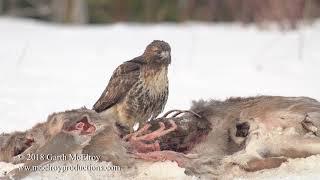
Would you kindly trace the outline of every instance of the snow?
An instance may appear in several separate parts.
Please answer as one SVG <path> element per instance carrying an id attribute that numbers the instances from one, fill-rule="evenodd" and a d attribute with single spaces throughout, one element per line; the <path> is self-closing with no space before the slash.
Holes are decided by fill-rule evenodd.
<path id="1" fill-rule="evenodd" d="M 272 180 L 276 179 L 287 180 L 293 180 L 308 179 L 310 180 L 315 179 L 319 179 L 320 175 L 320 164 L 318 163 L 320 159 L 320 155 L 314 155 L 316 156 L 311 156 L 306 158 L 292 159 L 291 159 L 287 162 L 282 164 L 279 168 L 266 170 L 263 170 L 252 173 L 245 173 L 241 175 L 234 179 L 242 180 L 240 179 L 261 180 Z"/>
<path id="2" fill-rule="evenodd" d="M 320 75 L 320 53 L 319 49 L 320 31 L 320 22 L 303 27 L 299 30 L 284 32 L 275 29 L 267 30 L 261 30 L 254 26 L 244 26 L 236 24 L 212 24 L 191 22 L 178 24 L 127 24 L 121 23 L 108 25 L 90 26 L 71 26 L 52 24 L 23 19 L 16 19 L 8 17 L 0 17 L 0 109 L 2 125 L 0 132 L 11 132 L 15 130 L 25 130 L 31 127 L 37 122 L 44 121 L 50 113 L 85 106 L 90 108 L 103 91 L 114 69 L 125 60 L 129 60 L 141 54 L 148 43 L 155 39 L 160 39 L 169 42 L 172 48 L 172 64 L 169 71 L 170 87 L 170 93 L 168 103 L 165 111 L 173 108 L 184 109 L 189 108 L 192 100 L 213 98 L 218 99 L 224 99 L 231 96 L 253 96 L 261 94 L 291 96 L 309 96 L 320 100 L 320 83 L 313 83 Z"/>

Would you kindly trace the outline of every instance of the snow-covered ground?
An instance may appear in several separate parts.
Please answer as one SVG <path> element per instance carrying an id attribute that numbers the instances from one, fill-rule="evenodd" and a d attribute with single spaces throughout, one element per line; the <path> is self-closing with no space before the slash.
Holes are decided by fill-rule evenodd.
<path id="1" fill-rule="evenodd" d="M 114 69 L 125 60 L 129 60 L 141 54 L 148 43 L 155 39 L 165 40 L 170 43 L 172 50 L 172 64 L 169 71 L 170 87 L 170 94 L 166 110 L 174 108 L 185 109 L 190 107 L 191 101 L 201 98 L 224 99 L 231 96 L 252 96 L 261 94 L 291 96 L 309 96 L 320 100 L 320 84 L 317 80 L 320 76 L 320 53 L 319 49 L 320 33 L 320 22 L 296 31 L 284 32 L 276 30 L 268 30 L 262 31 L 253 26 L 248 26 L 225 24 L 187 23 L 179 24 L 157 24 L 151 25 L 129 24 L 118 24 L 94 26 L 68 26 L 49 24 L 35 21 L 0 17 L 0 105 L 1 121 L 0 132 L 10 132 L 14 130 L 24 130 L 31 127 L 37 122 L 44 121 L 49 113 L 85 106 L 90 108 L 103 91 Z"/>
<path id="2" fill-rule="evenodd" d="M 36 122 L 45 120 L 49 113 L 84 106 L 91 108 L 104 89 L 115 67 L 123 62 L 141 54 L 148 43 L 155 39 L 161 39 L 169 42 L 172 47 L 172 63 L 169 74 L 170 82 L 170 93 L 166 110 L 174 108 L 189 108 L 192 100 L 203 98 L 215 98 L 222 99 L 232 96 L 251 96 L 262 94 L 292 96 L 309 96 L 320 100 L 320 84 L 317 80 L 320 76 L 320 53 L 319 49 L 320 33 L 320 23 L 304 28 L 300 31 L 282 32 L 276 30 L 268 31 L 261 31 L 254 26 L 244 27 L 240 25 L 195 23 L 150 25 L 126 24 L 119 24 L 95 26 L 66 26 L 49 24 L 27 20 L 21 20 L 3 17 L 0 20 L 0 110 L 2 122 L 0 132 L 7 132 L 15 130 L 24 130 L 31 127 Z M 299 39 L 303 39 L 302 59 L 299 59 Z"/>

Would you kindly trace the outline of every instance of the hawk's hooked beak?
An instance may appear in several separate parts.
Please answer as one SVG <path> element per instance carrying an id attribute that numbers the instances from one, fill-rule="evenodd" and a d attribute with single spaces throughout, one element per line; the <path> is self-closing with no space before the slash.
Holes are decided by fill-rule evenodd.
<path id="1" fill-rule="evenodd" d="M 160 55 L 161 59 L 161 60 L 165 60 L 167 64 L 170 64 L 171 62 L 171 56 L 169 51 L 163 51 L 163 53 L 162 51 Z"/>
<path id="2" fill-rule="evenodd" d="M 160 55 L 162 59 L 166 59 L 170 57 L 170 52 L 168 51 L 163 51 L 163 53 L 162 51 Z"/>

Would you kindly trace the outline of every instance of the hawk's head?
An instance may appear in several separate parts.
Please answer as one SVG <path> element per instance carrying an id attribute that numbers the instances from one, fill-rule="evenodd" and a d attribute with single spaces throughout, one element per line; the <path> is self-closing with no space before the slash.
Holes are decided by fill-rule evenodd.
<path id="1" fill-rule="evenodd" d="M 146 63 L 151 64 L 160 64 L 169 65 L 171 62 L 171 50 L 170 46 L 167 42 L 159 40 L 155 40 L 152 42 L 147 46 L 143 55 L 145 59 Z"/>

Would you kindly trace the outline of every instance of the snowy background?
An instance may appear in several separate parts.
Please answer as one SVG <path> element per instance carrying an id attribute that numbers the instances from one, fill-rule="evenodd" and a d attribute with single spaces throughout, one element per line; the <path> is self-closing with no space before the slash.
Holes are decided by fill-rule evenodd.
<path id="1" fill-rule="evenodd" d="M 121 24 L 89 26 L 67 26 L 51 24 L 29 20 L 0 17 L 0 105 L 1 121 L 0 132 L 10 132 L 16 130 L 24 130 L 30 128 L 37 122 L 44 121 L 50 113 L 84 106 L 91 108 L 104 89 L 114 69 L 124 61 L 129 60 L 143 53 L 145 46 L 155 39 L 165 40 L 172 46 L 172 64 L 169 71 L 170 87 L 170 94 L 166 110 L 174 108 L 185 109 L 190 107 L 192 100 L 213 98 L 222 99 L 233 96 L 253 96 L 261 94 L 291 96 L 309 96 L 320 100 L 320 85 L 318 81 L 320 74 L 320 53 L 319 49 L 320 31 L 320 22 L 294 31 L 282 32 L 276 29 L 266 30 L 260 30 L 254 26 L 247 26 L 232 24 L 217 24 L 195 23 L 142 25 L 138 24 Z"/>

